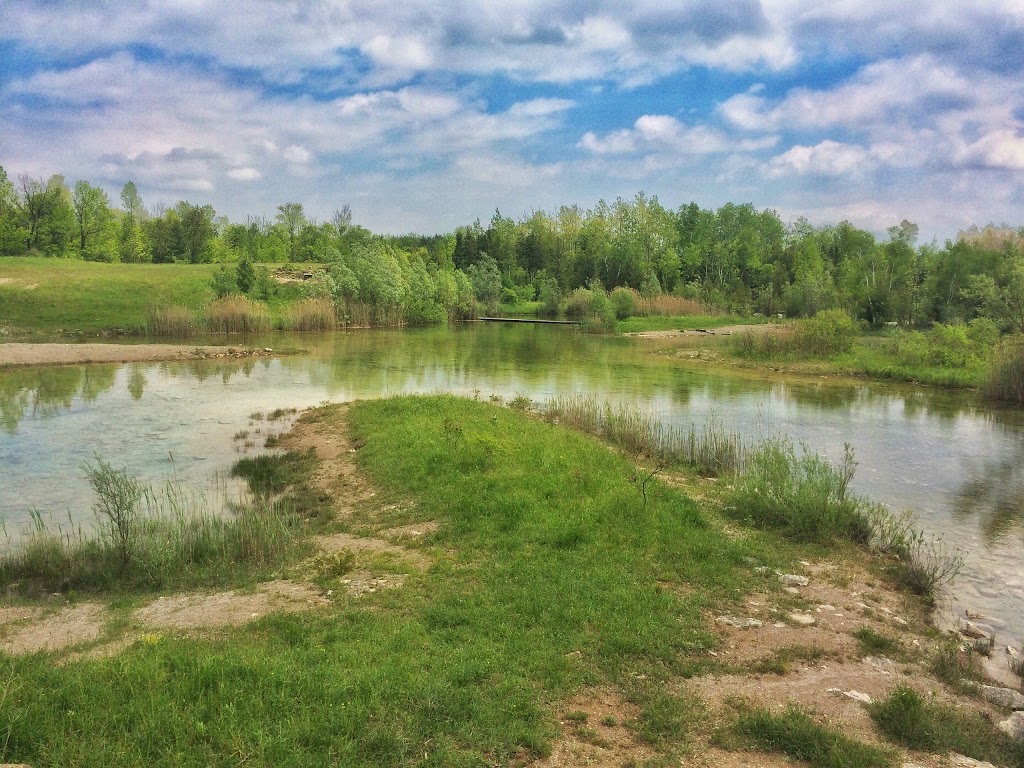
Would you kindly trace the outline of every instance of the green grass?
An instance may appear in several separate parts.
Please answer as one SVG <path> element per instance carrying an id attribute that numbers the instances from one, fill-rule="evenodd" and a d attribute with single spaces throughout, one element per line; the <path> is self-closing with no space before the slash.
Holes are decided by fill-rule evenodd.
<path id="1" fill-rule="evenodd" d="M 1015 741 L 1000 731 L 988 720 L 979 714 L 934 701 L 929 701 L 912 689 L 900 685 L 887 698 L 870 706 L 871 716 L 881 731 L 889 738 L 907 748 L 942 754 L 955 751 L 975 759 L 1015 768 L 1024 767 L 1024 743 Z"/>
<path id="2" fill-rule="evenodd" d="M 762 750 L 780 752 L 795 760 L 803 760 L 818 768 L 887 768 L 895 764 L 893 756 L 888 752 L 848 737 L 836 730 L 819 724 L 803 711 L 790 706 L 783 714 L 774 714 L 764 710 L 755 710 L 742 713 L 735 726 L 735 732 L 754 746 Z"/>
<path id="3" fill-rule="evenodd" d="M 198 310 L 213 298 L 210 282 L 216 267 L 212 265 L 111 264 L 47 258 L 9 258 L 0 258 L 0 278 L 11 278 L 13 282 L 0 285 L 0 327 L 9 327 L 16 333 L 37 333 L 47 335 L 78 332 L 90 334 L 113 329 L 139 333 L 146 327 L 150 311 L 154 306 L 173 305 Z"/>
<path id="4" fill-rule="evenodd" d="M 646 505 L 629 478 L 633 465 L 591 438 L 494 405 L 448 397 L 405 397 L 353 405 L 346 418 L 360 447 L 355 458 L 379 490 L 373 506 L 411 500 L 413 520 L 436 519 L 440 526 L 425 545 L 436 563 L 427 571 L 408 573 L 405 587 L 357 599 L 336 594 L 334 606 L 302 614 L 272 617 L 209 639 L 145 638 L 113 659 L 91 659 L 56 667 L 46 655 L 0 659 L 0 675 L 9 674 L 11 692 L 0 700 L 0 723 L 12 723 L 10 738 L 0 742 L 0 761 L 47 765 L 111 765 L 446 766 L 503 765 L 546 754 L 558 728 L 550 704 L 590 685 L 615 685 L 640 711 L 636 728 L 643 738 L 669 754 L 683 742 L 700 711 L 693 701 L 664 692 L 667 677 L 690 672 L 714 642 L 703 617 L 717 602 L 735 599 L 744 582 L 746 548 L 707 523 L 692 501 L 654 479 Z M 365 510 L 348 522 L 357 529 L 388 525 Z M 340 422 L 338 409 L 318 410 L 312 418 Z"/>
<path id="5" fill-rule="evenodd" d="M 645 331 L 680 330 L 687 330 L 700 328 L 709 329 L 739 324 L 751 324 L 767 322 L 766 318 L 753 318 L 730 315 L 700 315 L 669 317 L 653 315 L 645 317 L 630 317 L 616 322 L 615 333 L 631 333 Z"/>
<path id="6" fill-rule="evenodd" d="M 904 649 L 898 640 L 877 632 L 868 627 L 862 627 L 852 633 L 858 644 L 859 653 L 863 656 L 887 656 L 893 658 L 901 658 L 904 654 Z"/>

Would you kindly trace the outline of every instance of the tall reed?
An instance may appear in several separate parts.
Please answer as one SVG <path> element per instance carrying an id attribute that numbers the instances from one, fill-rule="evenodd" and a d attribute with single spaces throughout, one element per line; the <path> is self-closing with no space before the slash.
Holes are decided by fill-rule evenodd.
<path id="1" fill-rule="evenodd" d="M 592 396 L 576 395 L 556 398 L 549 403 L 546 413 L 548 418 L 600 437 L 633 453 L 646 455 L 658 461 L 671 465 L 689 466 L 706 476 L 717 476 L 736 471 L 742 466 L 746 448 L 740 436 L 712 419 L 700 428 L 693 425 L 683 428 L 660 422 L 631 405 L 602 403 Z"/>
<path id="2" fill-rule="evenodd" d="M 179 306 L 164 306 L 150 308 L 146 328 L 148 335 L 156 337 L 188 338 L 196 335 L 200 332 L 201 327 L 195 312 L 190 308 Z"/>
<path id="3" fill-rule="evenodd" d="M 217 333 L 260 333 L 270 329 L 270 318 L 266 306 L 245 296 L 230 295 L 216 300 L 209 305 L 206 314 L 207 324 L 210 331 Z"/>
<path id="4" fill-rule="evenodd" d="M 305 299 L 295 303 L 288 307 L 285 320 L 285 326 L 288 330 L 297 331 L 326 331 L 335 329 L 337 325 L 337 319 L 333 303 L 329 298 L 323 297 Z"/>
<path id="5" fill-rule="evenodd" d="M 667 294 L 638 299 L 636 312 L 637 316 L 662 316 L 671 317 L 721 314 L 716 310 L 712 309 L 695 300 Z"/>
<path id="6" fill-rule="evenodd" d="M 1005 342 L 993 353 L 988 369 L 983 389 L 984 394 L 988 399 L 1015 403 L 1024 403 L 1024 342 L 1018 340 L 1014 342 Z"/>

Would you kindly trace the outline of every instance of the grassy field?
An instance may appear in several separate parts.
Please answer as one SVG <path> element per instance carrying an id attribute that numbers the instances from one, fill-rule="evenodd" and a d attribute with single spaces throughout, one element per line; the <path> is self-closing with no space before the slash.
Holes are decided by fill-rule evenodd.
<path id="1" fill-rule="evenodd" d="M 82 333 L 93 334 L 114 329 L 137 332 L 145 327 L 150 309 L 161 304 L 173 304 L 198 309 L 212 300 L 211 279 L 216 269 L 214 265 L 111 264 L 41 258 L 0 258 L 0 328 L 7 327 L 17 334 L 28 332 L 53 335 Z"/>

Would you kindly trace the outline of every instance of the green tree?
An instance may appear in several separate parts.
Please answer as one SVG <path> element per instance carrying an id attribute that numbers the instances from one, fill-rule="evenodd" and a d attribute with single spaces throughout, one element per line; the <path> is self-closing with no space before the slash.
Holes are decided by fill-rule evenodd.
<path id="1" fill-rule="evenodd" d="M 0 256 L 22 255 L 26 249 L 27 233 L 21 225 L 21 216 L 18 206 L 18 197 L 14 185 L 9 179 L 5 170 L 0 165 Z"/>
<path id="2" fill-rule="evenodd" d="M 75 185 L 72 195 L 73 206 L 77 227 L 79 256 L 84 259 L 98 261 L 114 261 L 118 257 L 115 235 L 115 222 L 106 193 L 100 188 L 90 185 L 87 181 L 79 180 Z"/>
<path id="3" fill-rule="evenodd" d="M 276 218 L 278 224 L 286 236 L 288 245 L 288 261 L 299 261 L 299 237 L 303 228 L 307 223 L 302 204 L 294 202 L 289 202 L 279 206 Z"/>
<path id="4" fill-rule="evenodd" d="M 146 217 L 146 212 L 141 198 L 134 182 L 128 181 L 124 186 L 121 193 L 122 213 L 118 242 L 118 246 L 121 262 L 136 263 L 148 262 L 152 260 L 149 244 L 143 232 L 142 223 Z"/>

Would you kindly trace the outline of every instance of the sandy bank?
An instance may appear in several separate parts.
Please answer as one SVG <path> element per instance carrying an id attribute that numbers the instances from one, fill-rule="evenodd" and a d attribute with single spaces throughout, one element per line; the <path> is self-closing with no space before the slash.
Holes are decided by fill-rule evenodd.
<path id="1" fill-rule="evenodd" d="M 31 365 L 57 365 L 95 363 L 113 363 L 193 360 L 211 358 L 269 356 L 273 354 L 272 350 L 221 346 L 200 346 L 194 345 L 89 343 L 75 344 L 51 343 L 2 343 L 0 347 L 0 367 Z"/>

